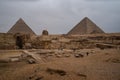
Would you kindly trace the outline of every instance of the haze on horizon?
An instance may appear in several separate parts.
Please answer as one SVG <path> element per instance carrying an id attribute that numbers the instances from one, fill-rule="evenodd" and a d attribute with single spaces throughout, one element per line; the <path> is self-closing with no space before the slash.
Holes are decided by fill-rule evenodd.
<path id="1" fill-rule="evenodd" d="M 28 25 L 36 34 L 41 34 L 42 30 L 46 29 L 48 30 L 50 34 L 64 34 L 68 32 L 70 30 L 85 17 L 87 17 L 91 19 L 94 22 L 103 30 L 106 32 L 112 33 L 115 32 L 120 32 L 120 0 L 0 0 L 0 32 L 7 32 L 16 22 L 19 18 L 22 18 Z"/>

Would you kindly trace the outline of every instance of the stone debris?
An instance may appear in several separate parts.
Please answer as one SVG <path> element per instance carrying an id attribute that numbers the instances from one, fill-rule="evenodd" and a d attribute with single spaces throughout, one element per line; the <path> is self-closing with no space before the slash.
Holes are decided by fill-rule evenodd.
<path id="1" fill-rule="evenodd" d="M 66 57 L 70 57 L 70 54 L 65 54 L 64 56 Z"/>
<path id="2" fill-rule="evenodd" d="M 10 61 L 13 62 L 19 62 L 20 60 L 19 56 L 17 57 L 10 57 Z"/>
<path id="3" fill-rule="evenodd" d="M 87 75 L 79 73 L 77 73 L 77 75 L 83 77 L 87 77 Z"/>
<path id="4" fill-rule="evenodd" d="M 44 76 L 41 76 L 33 75 L 29 77 L 28 80 L 43 80 Z"/>
<path id="5" fill-rule="evenodd" d="M 61 58 L 63 56 L 59 54 L 56 55 L 57 58 Z"/>
<path id="6" fill-rule="evenodd" d="M 43 80 L 44 77 L 42 76 L 38 77 L 34 80 Z"/>
<path id="7" fill-rule="evenodd" d="M 30 64 L 35 64 L 37 62 L 33 59 L 29 59 L 26 61 Z"/>
<path id="8" fill-rule="evenodd" d="M 22 55 L 21 53 L 21 57 L 22 59 L 28 57 L 28 54 L 23 53 Z"/>
<path id="9" fill-rule="evenodd" d="M 30 52 L 26 50 L 23 51 L 23 52 L 28 55 L 32 57 L 37 63 L 43 63 L 44 62 L 42 58 L 37 54 L 32 52 Z"/>
<path id="10" fill-rule="evenodd" d="M 65 76 L 66 74 L 67 73 L 63 70 L 55 69 L 47 68 L 46 72 L 47 72 L 52 75 L 53 74 L 59 74 L 61 76 Z"/>
<path id="11" fill-rule="evenodd" d="M 119 63 L 120 63 L 120 59 L 118 58 L 110 58 L 104 61 L 108 62 Z"/>
<path id="12" fill-rule="evenodd" d="M 78 76 L 82 78 L 81 80 L 87 80 L 87 75 L 81 73 L 77 73 Z"/>
<path id="13" fill-rule="evenodd" d="M 79 57 L 83 58 L 85 56 L 79 53 L 76 54 L 73 55 L 77 58 L 81 58 Z"/>

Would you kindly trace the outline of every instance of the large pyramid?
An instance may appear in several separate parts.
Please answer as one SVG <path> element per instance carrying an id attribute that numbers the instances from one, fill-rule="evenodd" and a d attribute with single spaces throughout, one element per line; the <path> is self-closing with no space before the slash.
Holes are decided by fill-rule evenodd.
<path id="1" fill-rule="evenodd" d="M 32 35 L 36 35 L 32 30 L 23 20 L 23 19 L 20 18 L 15 24 L 16 25 L 12 25 L 14 26 L 7 32 L 10 33 L 14 33 L 12 34 L 19 33 L 28 34 Z"/>
<path id="2" fill-rule="evenodd" d="M 103 33 L 105 32 L 102 30 L 93 22 L 87 17 L 86 17 L 82 20 L 81 21 L 81 22 L 76 25 L 72 30 L 67 33 L 69 35 L 76 35 L 89 34 Z"/>

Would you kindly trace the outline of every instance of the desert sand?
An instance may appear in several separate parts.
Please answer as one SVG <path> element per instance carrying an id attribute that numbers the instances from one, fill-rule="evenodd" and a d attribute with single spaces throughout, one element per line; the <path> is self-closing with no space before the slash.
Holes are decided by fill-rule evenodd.
<path id="1" fill-rule="evenodd" d="M 0 80 L 120 80 L 120 50 L 118 49 L 106 49 L 102 50 L 97 48 L 95 49 L 83 49 L 77 50 L 75 51 L 66 49 L 60 50 L 54 50 L 56 49 L 50 50 L 35 49 L 33 50 L 1 50 L 0 53 Z M 34 55 L 29 55 L 25 56 L 26 53 L 23 51 L 28 51 L 26 52 L 31 53 Z M 83 56 L 78 56 L 80 54 Z M 37 58 L 38 56 L 39 58 L 39 59 Z M 87 54 L 88 53 L 90 54 Z"/>

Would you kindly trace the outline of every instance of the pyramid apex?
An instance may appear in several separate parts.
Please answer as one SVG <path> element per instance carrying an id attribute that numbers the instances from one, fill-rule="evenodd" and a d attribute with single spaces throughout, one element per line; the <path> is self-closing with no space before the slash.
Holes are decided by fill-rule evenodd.
<path id="1" fill-rule="evenodd" d="M 26 24 L 25 21 L 21 18 L 19 18 L 16 23 L 17 24 Z"/>
<path id="2" fill-rule="evenodd" d="M 90 20 L 88 17 L 84 17 L 83 20 Z"/>
<path id="3" fill-rule="evenodd" d="M 88 23 L 86 22 L 91 21 L 88 17 L 87 17 L 84 17 L 81 21 Z"/>
<path id="4" fill-rule="evenodd" d="M 20 20 L 24 20 L 21 18 L 17 19 Z"/>
<path id="5" fill-rule="evenodd" d="M 86 19 L 90 19 L 88 17 L 84 17 Z"/>
<path id="6" fill-rule="evenodd" d="M 18 18 L 21 19 L 23 18 Z"/>
<path id="7" fill-rule="evenodd" d="M 25 21 L 21 18 L 19 18 L 18 21 Z"/>

